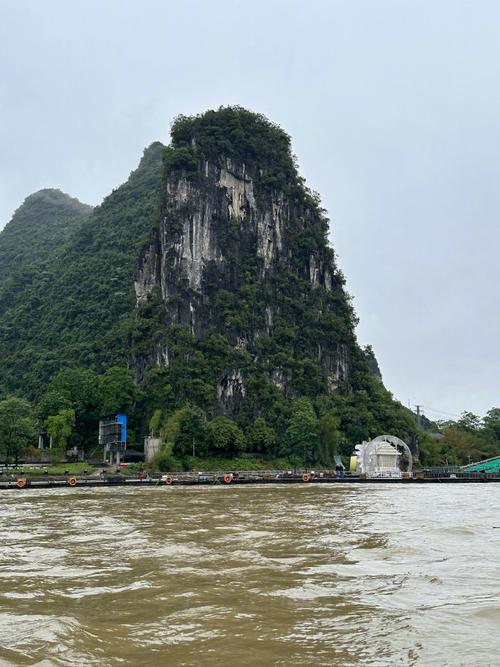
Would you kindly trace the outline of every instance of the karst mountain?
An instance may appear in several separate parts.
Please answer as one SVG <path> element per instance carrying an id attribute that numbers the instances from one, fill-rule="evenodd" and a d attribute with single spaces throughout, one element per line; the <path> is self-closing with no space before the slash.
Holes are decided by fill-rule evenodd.
<path id="1" fill-rule="evenodd" d="M 93 209 L 53 189 L 30 195 L 0 234 L 0 395 L 16 393 L 36 401 L 57 374 L 68 368 L 84 368 L 100 373 L 117 366 L 129 369 L 142 395 L 143 425 L 158 408 L 170 410 L 189 404 L 201 409 L 209 417 L 228 415 L 244 429 L 261 416 L 277 433 L 286 430 L 294 402 L 307 397 L 319 416 L 333 410 L 338 415 L 340 432 L 352 439 L 396 430 L 412 432 L 413 420 L 383 387 L 372 351 L 358 346 L 355 333 L 356 318 L 334 250 L 329 243 L 329 222 L 319 200 L 300 177 L 288 134 L 264 117 L 235 106 L 190 117 L 179 116 L 172 125 L 170 146 L 156 142 L 147 148 L 131 177 Z"/>

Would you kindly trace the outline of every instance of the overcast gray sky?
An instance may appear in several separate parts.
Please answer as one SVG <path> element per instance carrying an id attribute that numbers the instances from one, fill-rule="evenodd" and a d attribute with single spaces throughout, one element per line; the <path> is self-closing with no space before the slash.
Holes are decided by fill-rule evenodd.
<path id="1" fill-rule="evenodd" d="M 239 104 L 265 114 L 291 134 L 302 172 L 311 188 L 320 192 L 333 223 L 331 237 L 360 319 L 359 342 L 373 344 L 387 386 L 404 404 L 424 404 L 428 417 L 437 418 L 469 409 L 481 414 L 499 404 L 500 355 L 498 351 L 500 325 L 498 251 L 500 243 L 500 2 L 481 0 L 205 0 L 0 0 L 0 228 L 28 194 L 44 187 L 56 187 L 93 205 L 129 176 L 145 146 L 157 139 L 168 143 L 170 123 L 175 115 L 195 113 L 227 104 Z"/>

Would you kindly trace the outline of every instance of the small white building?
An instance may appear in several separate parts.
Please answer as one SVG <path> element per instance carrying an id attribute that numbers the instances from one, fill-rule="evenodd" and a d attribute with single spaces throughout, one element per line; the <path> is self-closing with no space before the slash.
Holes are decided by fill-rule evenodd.
<path id="1" fill-rule="evenodd" d="M 351 465 L 356 465 L 356 472 L 371 477 L 386 477 L 397 478 L 401 477 L 401 457 L 405 453 L 405 461 L 409 472 L 411 472 L 412 462 L 412 458 L 411 453 L 406 443 L 395 436 L 389 435 L 375 437 L 371 442 L 365 442 L 355 447 L 355 456 L 352 457 Z"/>
<path id="2" fill-rule="evenodd" d="M 373 454 L 375 458 L 375 473 L 381 475 L 400 476 L 399 457 L 402 455 L 398 452 L 397 448 L 387 441 L 383 440 L 375 446 Z"/>

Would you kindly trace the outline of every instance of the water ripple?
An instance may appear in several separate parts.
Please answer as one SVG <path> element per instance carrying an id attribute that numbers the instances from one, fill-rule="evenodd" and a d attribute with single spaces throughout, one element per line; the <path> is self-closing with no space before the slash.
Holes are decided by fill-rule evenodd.
<path id="1" fill-rule="evenodd" d="M 497 562 L 500 544 L 499 518 L 500 502 L 496 485 L 449 486 L 404 488 L 366 484 L 358 487 L 286 486 L 171 488 L 59 489 L 4 493 L 0 500 L 0 665 L 74 666 L 157 665 L 248 666 L 252 665 L 461 666 L 487 667 L 498 664 L 500 611 L 500 587 Z"/>

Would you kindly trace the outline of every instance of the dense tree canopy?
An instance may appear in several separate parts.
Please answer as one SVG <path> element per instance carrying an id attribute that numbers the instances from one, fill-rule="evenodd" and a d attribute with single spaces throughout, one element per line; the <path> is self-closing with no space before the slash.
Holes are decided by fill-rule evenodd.
<path id="1" fill-rule="evenodd" d="M 0 284 L 9 278 L 15 290 L 21 287 L 29 272 L 25 273 L 29 267 L 40 262 L 45 262 L 52 252 L 60 250 L 67 244 L 84 219 L 90 215 L 92 208 L 56 189 L 44 189 L 30 195 L 16 211 L 12 219 L 5 227 L 0 235 Z"/>
<path id="2" fill-rule="evenodd" d="M 133 286 L 137 257 L 157 211 L 157 194 L 161 176 L 163 146 L 157 142 L 147 149 L 139 166 L 131 175 L 128 181 L 110 194 L 89 216 L 81 217 L 69 236 L 64 233 L 63 225 L 49 226 L 39 219 L 38 233 L 46 232 L 51 238 L 59 229 L 61 244 L 47 243 L 43 254 L 34 251 L 43 245 L 31 242 L 24 247 L 35 249 L 25 257 L 22 274 L 10 279 L 0 280 L 0 396 L 15 392 L 32 399 L 40 397 L 50 379 L 65 367 L 87 368 L 99 373 L 116 364 L 126 365 L 127 352 L 125 323 L 135 305 Z M 0 255 L 2 243 L 10 228 L 10 223 L 0 234 Z"/>
<path id="3" fill-rule="evenodd" d="M 55 415 L 48 416 L 45 424 L 46 428 L 46 432 L 50 439 L 52 447 L 63 452 L 67 447 L 75 425 L 75 409 L 62 409 Z"/>
<path id="4" fill-rule="evenodd" d="M 500 408 L 493 408 L 482 418 L 470 412 L 464 412 L 458 420 L 438 423 L 442 438 L 431 442 L 426 437 L 422 438 L 420 459 L 425 465 L 462 465 L 473 462 L 477 462 L 500 455 Z"/>
<path id="5" fill-rule="evenodd" d="M 4 460 L 17 462 L 24 448 L 31 444 L 35 437 L 35 423 L 31 406 L 26 400 L 11 396 L 0 402 L 0 457 Z"/>

